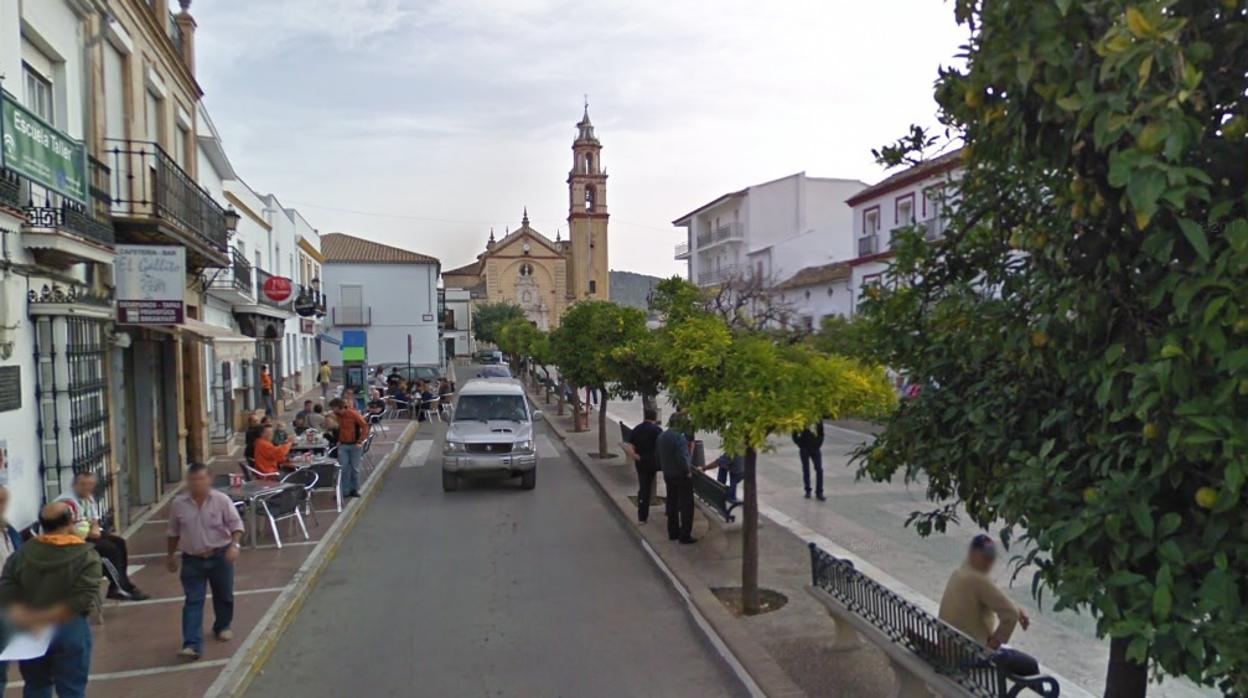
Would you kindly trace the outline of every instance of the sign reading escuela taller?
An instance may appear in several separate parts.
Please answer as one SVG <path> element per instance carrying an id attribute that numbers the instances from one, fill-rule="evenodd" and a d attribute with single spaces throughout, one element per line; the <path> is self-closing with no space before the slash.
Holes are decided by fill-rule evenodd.
<path id="1" fill-rule="evenodd" d="M 115 280 L 119 324 L 183 324 L 185 315 L 185 303 L 186 273 L 185 248 L 179 246 L 131 245 L 116 245 Z"/>
<path id="2" fill-rule="evenodd" d="M 87 196 L 85 147 L 83 143 L 73 140 L 23 107 L 7 92 L 0 91 L 0 136 L 4 142 L 0 152 L 0 161 L 6 167 L 41 185 L 85 205 Z"/>

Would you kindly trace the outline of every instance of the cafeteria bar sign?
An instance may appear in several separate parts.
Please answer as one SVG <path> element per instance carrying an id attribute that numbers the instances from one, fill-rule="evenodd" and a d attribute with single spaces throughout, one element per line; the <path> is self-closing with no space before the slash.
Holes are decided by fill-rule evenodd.
<path id="1" fill-rule="evenodd" d="M 185 248 L 181 246 L 116 245 L 115 284 L 117 296 L 118 322 L 124 324 L 144 324 L 175 325 L 184 323 L 185 311 L 184 297 L 186 282 Z"/>
<path id="2" fill-rule="evenodd" d="M 26 109 L 10 94 L 0 90 L 0 138 L 4 142 L 0 154 L 0 164 L 40 185 L 55 191 L 80 203 L 86 203 L 87 191 L 85 171 L 86 156 L 84 144 L 69 137 Z"/>

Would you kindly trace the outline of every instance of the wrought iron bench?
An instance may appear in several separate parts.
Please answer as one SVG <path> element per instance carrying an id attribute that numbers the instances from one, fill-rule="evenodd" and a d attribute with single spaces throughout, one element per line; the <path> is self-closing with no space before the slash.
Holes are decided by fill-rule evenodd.
<path id="1" fill-rule="evenodd" d="M 703 510 L 717 517 L 722 523 L 729 524 L 736 522 L 734 511 L 742 502 L 732 499 L 729 495 L 729 487 L 696 468 L 693 473 L 693 491 L 696 499 L 704 505 Z"/>
<path id="2" fill-rule="evenodd" d="M 833 556 L 809 542 L 812 576 L 812 595 L 826 606 L 837 622 L 837 646 L 848 647 L 860 644 L 860 635 L 880 648 L 889 658 L 900 685 L 897 696 L 930 698 L 933 692 L 942 696 L 972 696 L 976 698 L 1014 698 L 1027 689 L 1047 698 L 1058 698 L 1061 687 L 1053 677 L 1041 674 L 1025 677 L 1008 673 L 993 662 L 991 651 L 855 568 L 851 561 Z"/>

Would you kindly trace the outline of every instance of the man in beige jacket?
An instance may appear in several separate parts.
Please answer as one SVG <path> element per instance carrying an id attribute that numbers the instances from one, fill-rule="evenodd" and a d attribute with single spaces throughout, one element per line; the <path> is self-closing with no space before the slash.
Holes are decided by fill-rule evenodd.
<path id="1" fill-rule="evenodd" d="M 978 534 L 972 539 L 966 560 L 949 578 L 939 607 L 939 618 L 994 651 L 994 659 L 1011 673 L 1026 675 L 1038 673 L 1037 662 L 1029 655 L 1005 646 L 1018 625 L 1027 630 L 1030 624 L 1029 616 L 993 583 L 990 575 L 997 558 L 997 547 L 992 538 L 985 534 Z"/>

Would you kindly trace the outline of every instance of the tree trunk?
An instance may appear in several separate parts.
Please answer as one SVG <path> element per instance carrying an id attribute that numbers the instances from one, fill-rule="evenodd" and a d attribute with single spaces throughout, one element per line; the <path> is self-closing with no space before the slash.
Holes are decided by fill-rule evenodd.
<path id="1" fill-rule="evenodd" d="M 565 416 L 566 387 L 564 381 L 561 379 L 556 385 L 556 389 L 558 393 L 557 398 L 557 402 L 558 416 Z"/>
<path id="2" fill-rule="evenodd" d="M 1133 662 L 1127 659 L 1127 651 L 1131 640 L 1122 638 L 1111 639 L 1110 652 L 1106 681 L 1105 698 L 1142 698 L 1146 697 L 1148 680 L 1147 665 Z"/>
<path id="3" fill-rule="evenodd" d="M 648 409 L 653 410 L 657 413 L 657 402 L 654 395 L 646 394 L 642 394 L 643 419 L 644 417 L 644 411 Z"/>
<path id="4" fill-rule="evenodd" d="M 609 457 L 610 453 L 608 445 L 607 428 L 607 394 L 604 388 L 599 388 L 599 395 L 599 455 L 604 458 Z"/>
<path id="5" fill-rule="evenodd" d="M 571 390 L 572 398 L 572 406 L 574 421 L 573 432 L 582 432 L 587 430 L 587 426 L 582 428 L 582 419 L 583 409 L 578 390 L 574 385 Z M 586 426 L 587 424 L 587 416 L 586 418 Z"/>
<path id="6" fill-rule="evenodd" d="M 759 563 L 758 525 L 758 505 L 756 483 L 756 472 L 757 452 L 752 448 L 748 448 L 745 457 L 745 470 L 742 482 L 744 489 L 744 510 L 742 532 L 743 549 L 742 572 L 742 595 L 743 611 L 747 616 L 759 613 L 761 606 L 758 581 Z"/>

